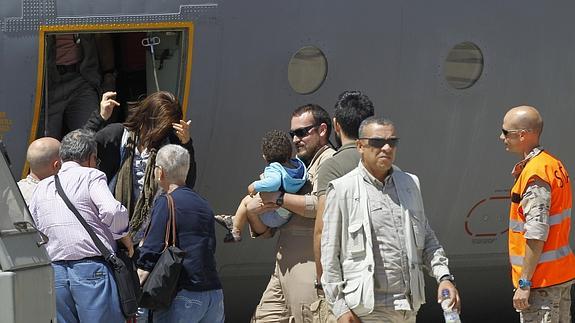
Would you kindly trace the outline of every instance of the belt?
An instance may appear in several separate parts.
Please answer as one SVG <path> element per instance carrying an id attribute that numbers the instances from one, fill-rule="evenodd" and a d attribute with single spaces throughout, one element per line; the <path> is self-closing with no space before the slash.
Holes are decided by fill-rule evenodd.
<path id="1" fill-rule="evenodd" d="M 79 70 L 79 64 L 75 63 L 77 64 L 65 65 L 56 65 L 56 68 L 61 75 L 64 74 L 74 72 L 78 72 Z"/>
<path id="2" fill-rule="evenodd" d="M 105 258 L 102 256 L 94 256 L 90 257 L 87 257 L 79 259 L 73 260 L 59 260 L 53 261 L 53 263 L 60 264 L 74 263 L 87 261 L 91 261 L 106 262 Z"/>

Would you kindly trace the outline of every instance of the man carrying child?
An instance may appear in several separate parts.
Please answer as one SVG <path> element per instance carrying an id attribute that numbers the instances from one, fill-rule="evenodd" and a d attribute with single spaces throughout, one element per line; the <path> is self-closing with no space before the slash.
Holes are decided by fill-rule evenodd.
<path id="1" fill-rule="evenodd" d="M 292 143 L 285 132 L 274 130 L 265 134 L 262 141 L 262 154 L 268 165 L 265 169 L 261 179 L 250 184 L 248 188 L 249 193 L 241 202 L 234 216 L 226 215 L 216 215 L 216 221 L 225 226 L 229 231 L 223 242 L 241 242 L 241 229 L 249 222 L 253 232 L 258 235 L 264 233 L 270 228 L 277 228 L 288 222 L 291 217 L 291 213 L 272 210 L 259 216 L 254 214 L 248 215 L 246 206 L 258 193 L 264 204 L 270 202 L 280 204 L 284 192 L 295 193 L 301 189 L 307 180 L 307 169 L 301 160 L 297 158 L 292 158 Z M 269 193 L 281 191 L 279 198 L 276 194 Z"/>
<path id="2" fill-rule="evenodd" d="M 272 275 L 252 318 L 252 322 L 306 322 L 311 321 L 317 309 L 311 305 L 319 299 L 314 283 L 316 273 L 312 247 L 313 241 L 313 232 L 317 201 L 317 172 L 322 162 L 333 155 L 334 151 L 329 145 L 329 138 L 331 131 L 331 120 L 328 113 L 317 104 L 307 104 L 296 109 L 292 114 L 289 133 L 296 148 L 297 157 L 307 166 L 308 180 L 304 186 L 296 194 L 286 193 L 277 202 L 282 208 L 290 211 L 292 215 L 291 220 L 280 228 L 281 232 L 277 244 L 276 266 Z M 263 203 L 262 199 L 256 196 L 246 204 L 248 215 L 253 217 L 278 208 L 276 203 Z M 271 228 L 258 236 L 264 238 L 272 237 L 276 230 Z M 252 233 L 256 234 L 255 228 L 251 227 Z"/>

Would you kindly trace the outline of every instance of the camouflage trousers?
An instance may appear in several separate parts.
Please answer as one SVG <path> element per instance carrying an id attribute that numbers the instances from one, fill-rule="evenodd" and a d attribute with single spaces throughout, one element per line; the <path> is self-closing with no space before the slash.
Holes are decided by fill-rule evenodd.
<path id="1" fill-rule="evenodd" d="M 568 282 L 548 287 L 532 289 L 529 298 L 529 308 L 520 312 L 520 323 L 571 323 L 570 309 L 571 303 L 571 287 L 574 281 L 570 281 Z"/>

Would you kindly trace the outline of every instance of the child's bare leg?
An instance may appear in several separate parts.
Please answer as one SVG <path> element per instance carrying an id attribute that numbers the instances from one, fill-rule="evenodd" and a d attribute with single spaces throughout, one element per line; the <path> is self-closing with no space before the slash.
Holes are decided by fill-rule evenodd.
<path id="1" fill-rule="evenodd" d="M 254 203 L 258 202 L 261 204 L 265 202 L 261 198 L 262 194 L 258 193 L 254 198 L 248 195 L 243 199 L 239 206 L 233 219 L 234 223 L 234 230 L 237 228 L 242 230 L 246 222 L 249 222 L 250 226 L 252 232 L 258 235 L 265 233 L 269 229 L 260 219 L 259 215 L 254 214 L 250 214 L 247 210 L 248 210 L 248 203 Z"/>
<path id="2" fill-rule="evenodd" d="M 270 228 L 262 222 L 259 215 L 253 214 L 247 214 L 246 212 L 247 216 L 247 220 L 249 223 L 253 233 L 259 235 L 263 234 Z"/>
<path id="3" fill-rule="evenodd" d="M 248 214 L 246 205 L 252 198 L 251 196 L 247 195 L 240 203 L 233 218 L 233 231 L 237 232 L 239 236 L 240 234 L 241 236 L 241 231 L 244 227 L 247 221 Z"/>
<path id="4" fill-rule="evenodd" d="M 233 218 L 234 225 L 234 231 L 241 235 L 241 231 L 244 227 L 247 221 L 249 223 L 251 228 L 254 233 L 259 234 L 263 234 L 269 228 L 260 220 L 259 215 L 249 214 L 247 210 L 247 204 L 254 198 L 248 195 L 242 200 Z"/>

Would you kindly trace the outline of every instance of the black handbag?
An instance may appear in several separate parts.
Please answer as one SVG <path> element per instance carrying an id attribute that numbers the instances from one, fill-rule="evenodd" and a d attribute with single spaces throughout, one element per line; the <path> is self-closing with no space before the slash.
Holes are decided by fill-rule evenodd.
<path id="1" fill-rule="evenodd" d="M 165 242 L 165 246 L 160 257 L 143 285 L 141 298 L 139 303 L 141 307 L 152 309 L 164 309 L 169 307 L 178 290 L 177 286 L 181 270 L 182 270 L 185 252 L 176 246 L 176 213 L 173 199 L 170 194 L 166 194 L 168 202 L 169 216 L 166 226 Z"/>
<path id="2" fill-rule="evenodd" d="M 106 248 L 102 242 L 96 235 L 91 227 L 86 222 L 84 218 L 82 217 L 63 191 L 59 178 L 55 175 L 55 182 L 58 193 L 62 198 L 68 207 L 75 215 L 88 233 L 96 246 L 110 266 L 117 286 L 121 309 L 123 314 L 127 318 L 131 317 L 136 314 L 138 307 L 138 299 L 141 293 L 139 281 L 135 265 L 127 253 L 121 250 L 115 255 Z"/>

